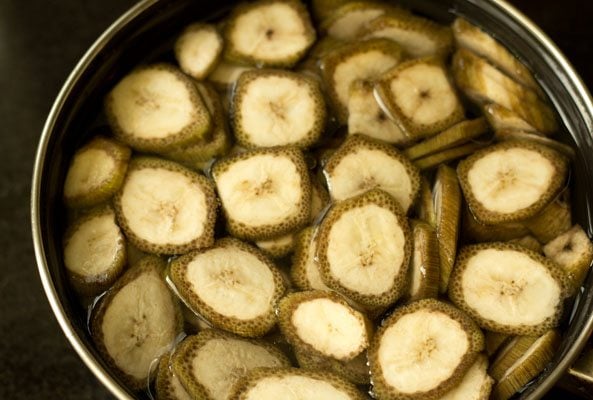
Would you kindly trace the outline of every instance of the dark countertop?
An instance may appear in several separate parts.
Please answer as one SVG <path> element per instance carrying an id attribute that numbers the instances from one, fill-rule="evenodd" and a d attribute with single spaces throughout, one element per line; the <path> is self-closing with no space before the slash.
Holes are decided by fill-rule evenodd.
<path id="1" fill-rule="evenodd" d="M 0 8 L 0 92 L 4 98 L 0 102 L 1 141 L 2 157 L 0 164 L 0 249 L 4 264 L 0 273 L 0 399 L 108 399 L 112 398 L 87 369 L 66 341 L 51 312 L 38 278 L 30 232 L 29 203 L 30 181 L 35 149 L 47 114 L 62 84 L 81 55 L 109 24 L 132 4 L 134 0 L 31 0 L 27 1 L 1 0 Z M 590 25 L 593 3 L 576 0 L 553 1 L 535 0 L 514 0 L 515 5 L 528 15 L 546 31 L 572 61 L 589 86 L 593 88 L 593 30 Z M 552 397 L 558 398 L 562 393 L 555 393 Z"/>

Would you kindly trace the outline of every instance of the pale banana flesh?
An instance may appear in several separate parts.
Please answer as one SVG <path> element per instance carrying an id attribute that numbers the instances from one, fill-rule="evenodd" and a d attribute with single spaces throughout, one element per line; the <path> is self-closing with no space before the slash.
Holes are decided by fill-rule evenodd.
<path id="1" fill-rule="evenodd" d="M 196 79 L 200 80 L 206 77 L 210 71 L 214 68 L 223 49 L 223 39 L 215 27 L 212 25 L 198 23 L 188 26 L 178 38 L 175 44 L 175 54 L 182 71 Z"/>

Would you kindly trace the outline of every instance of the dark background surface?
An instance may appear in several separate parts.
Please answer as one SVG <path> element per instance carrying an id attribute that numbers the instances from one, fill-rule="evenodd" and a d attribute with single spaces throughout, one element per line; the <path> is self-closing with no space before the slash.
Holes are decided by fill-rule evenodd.
<path id="1" fill-rule="evenodd" d="M 132 4 L 134 0 L 0 0 L 0 255 L 3 261 L 0 272 L 0 399 L 108 399 L 112 398 L 87 369 L 65 339 L 51 312 L 38 278 L 30 232 L 29 203 L 30 181 L 35 150 L 45 118 L 61 86 L 79 58 L 105 28 Z M 514 4 L 528 15 L 548 33 L 573 63 L 589 87 L 593 87 L 593 29 L 590 24 L 593 13 L 593 2 L 578 0 L 514 0 Z M 563 392 L 555 392 L 548 398 L 569 398 Z"/>

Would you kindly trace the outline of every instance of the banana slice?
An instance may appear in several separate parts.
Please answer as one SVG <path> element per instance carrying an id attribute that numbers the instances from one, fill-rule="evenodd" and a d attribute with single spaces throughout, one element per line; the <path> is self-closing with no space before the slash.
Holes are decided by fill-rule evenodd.
<path id="1" fill-rule="evenodd" d="M 214 224 L 216 219 L 217 201 L 212 183 L 205 177 L 174 162 L 152 157 L 137 157 L 132 159 L 123 186 L 115 198 L 115 208 L 119 224 L 129 240 L 140 249 L 149 253 L 160 254 L 180 254 L 193 249 L 211 246 L 214 240 Z"/>
<path id="2" fill-rule="evenodd" d="M 492 224 L 483 224 L 477 221 L 469 207 L 465 205 L 462 211 L 462 223 L 463 241 L 470 243 L 490 242 L 499 241 L 508 241 L 520 238 L 530 234 L 529 230 L 523 223 L 517 222 L 512 222 Z"/>
<path id="3" fill-rule="evenodd" d="M 176 259 L 171 264 L 169 277 L 182 298 L 191 308 L 209 321 L 213 325 L 245 337 L 255 337 L 262 336 L 276 324 L 275 306 L 285 290 L 283 277 L 271 261 L 256 248 L 233 238 L 225 238 L 218 241 L 208 249 L 195 251 Z"/>
<path id="4" fill-rule="evenodd" d="M 593 244 L 583 229 L 577 224 L 567 231 L 547 243 L 543 248 L 544 254 L 563 268 L 567 274 L 569 282 L 569 295 L 573 295 L 578 292 L 590 268 L 593 258 Z"/>
<path id="5" fill-rule="evenodd" d="M 298 363 L 299 367 L 304 369 L 316 371 L 327 371 L 338 375 L 352 383 L 358 385 L 370 385 L 370 373 L 366 351 L 360 354 L 352 360 L 344 362 L 331 358 L 324 357 L 302 350 L 301 348 L 295 347 L 293 350 Z"/>
<path id="6" fill-rule="evenodd" d="M 562 268 L 550 260 L 536 253 L 515 244 L 497 242 L 466 246 L 458 254 L 457 261 L 449 282 L 449 296 L 455 304 L 474 318 L 482 328 L 498 332 L 519 335 L 538 335 L 557 325 L 562 311 L 563 300 L 567 294 L 567 278 Z"/>
<path id="7" fill-rule="evenodd" d="M 394 7 L 390 7 L 385 4 L 368 1 L 351 1 L 335 9 L 328 17 L 324 19 L 320 25 L 320 30 L 329 36 L 342 40 L 348 41 L 360 38 L 359 33 L 368 23 L 381 15 L 395 13 L 407 13 Z"/>
<path id="8" fill-rule="evenodd" d="M 321 60 L 321 67 L 327 93 L 333 104 L 339 122 L 346 123 L 348 119 L 348 107 L 351 84 L 356 81 L 371 81 L 377 79 L 386 71 L 400 63 L 403 57 L 403 52 L 397 44 L 385 39 L 374 39 L 368 41 L 356 42 L 341 46 L 330 52 Z"/>
<path id="9" fill-rule="evenodd" d="M 322 371 L 315 371 L 293 368 L 276 369 L 268 368 L 260 368 L 249 371 L 235 386 L 231 399 L 236 400 L 274 400 L 288 398 L 303 400 L 362 400 L 367 399 L 353 384 L 334 374 Z"/>
<path id="10" fill-rule="evenodd" d="M 407 270 L 412 248 L 411 237 L 407 220 L 398 203 L 387 193 L 378 189 L 374 189 L 338 203 L 329 210 L 319 227 L 317 243 L 317 254 L 320 272 L 325 285 L 341 293 L 366 308 L 375 309 L 393 304 L 407 288 Z"/>
<path id="11" fill-rule="evenodd" d="M 78 293 L 87 296 L 94 296 L 108 289 L 122 273 L 127 260 L 126 241 L 115 220 L 115 214 L 112 208 L 107 205 L 93 210 L 75 222 L 67 229 L 64 240 L 64 263 L 70 282 Z"/>
<path id="12" fill-rule="evenodd" d="M 156 380 L 156 400 L 192 400 L 192 398 L 182 385 L 178 378 L 173 372 L 170 364 L 171 354 L 164 354 L 159 361 L 158 370 Z"/>
<path id="13" fill-rule="evenodd" d="M 311 8 L 313 17 L 318 21 L 323 21 L 327 17 L 337 10 L 340 6 L 349 2 L 353 0 L 311 0 Z"/>
<path id="14" fill-rule="evenodd" d="M 490 365 L 488 373 L 494 380 L 499 381 L 510 367 L 529 350 L 530 347 L 538 340 L 538 336 L 515 336 L 502 346 Z"/>
<path id="15" fill-rule="evenodd" d="M 218 62 L 223 49 L 223 41 L 222 37 L 214 25 L 201 23 L 195 23 L 186 27 L 176 41 L 174 47 L 175 56 L 182 71 L 188 75 L 198 80 L 204 79 L 214 68 Z"/>
<path id="16" fill-rule="evenodd" d="M 477 359 L 465 375 L 460 383 L 454 388 L 438 399 L 443 400 L 488 400 L 494 383 L 494 380 L 487 374 L 488 362 L 487 358 L 483 355 L 479 355 Z"/>
<path id="17" fill-rule="evenodd" d="M 525 225 L 540 243 L 546 243 L 565 232 L 569 230 L 572 226 L 572 216 L 568 190 L 565 191 L 544 208 L 540 213 L 524 222 Z"/>
<path id="18" fill-rule="evenodd" d="M 475 153 L 459 163 L 457 170 L 460 183 L 471 212 L 479 222 L 491 224 L 524 220 L 538 214 L 563 188 L 567 173 L 567 160 L 556 152 L 543 146 L 528 142 L 509 141 L 494 145 Z"/>
<path id="19" fill-rule="evenodd" d="M 414 139 L 430 136 L 448 128 L 464 119 L 464 111 L 452 85 L 449 81 L 446 70 L 442 62 L 435 58 L 422 58 L 405 62 L 391 69 L 382 75 L 375 87 L 375 95 L 380 105 L 386 112 L 400 127 L 406 135 Z"/>
<path id="20" fill-rule="evenodd" d="M 325 100 L 318 83 L 300 74 L 282 70 L 260 70 L 246 71 L 242 74 L 235 88 L 232 103 L 232 119 L 235 135 L 239 144 L 245 147 L 267 147 L 289 145 L 308 147 L 316 143 L 325 127 L 326 113 Z"/>
<path id="21" fill-rule="evenodd" d="M 291 266 L 290 274 L 291 280 L 298 289 L 305 290 L 331 290 L 323 283 L 316 258 L 317 236 L 315 231 L 315 227 L 308 227 L 300 232 L 296 240 L 296 244 Z"/>
<path id="22" fill-rule="evenodd" d="M 530 235 L 527 235 L 520 238 L 509 240 L 509 242 L 517 244 L 523 247 L 533 251 L 539 254 L 543 254 L 543 249 L 541 244 L 535 237 Z"/>
<path id="23" fill-rule="evenodd" d="M 542 101 L 534 91 L 516 82 L 492 65 L 486 60 L 465 49 L 459 49 L 453 56 L 453 74 L 458 87 L 472 100 L 481 105 L 487 103 L 496 103 L 514 112 L 522 119 L 542 133 L 546 134 L 555 132 L 558 127 L 554 112 L 549 105 Z"/>
<path id="24" fill-rule="evenodd" d="M 322 215 L 324 213 L 330 202 L 330 197 L 328 192 L 325 188 L 319 181 L 316 177 L 312 176 L 310 177 L 311 187 L 311 208 L 309 221 L 311 224 L 315 223 Z"/>
<path id="25" fill-rule="evenodd" d="M 570 146 L 561 142 L 551 139 L 536 132 L 531 132 L 513 129 L 503 129 L 495 132 L 495 138 L 500 141 L 506 141 L 510 140 L 521 141 L 529 141 L 546 146 L 558 152 L 573 160 L 576 156 L 575 150 Z"/>
<path id="26" fill-rule="evenodd" d="M 125 383 L 135 391 L 147 387 L 151 366 L 156 359 L 170 350 L 181 331 L 183 322 L 179 306 L 163 279 L 162 274 L 166 264 L 158 257 L 150 256 L 143 259 L 124 274 L 100 301 L 93 311 L 91 318 L 91 334 L 98 349 L 110 367 L 114 369 Z"/>
<path id="27" fill-rule="evenodd" d="M 167 64 L 154 64 L 134 70 L 126 76 L 110 91 L 105 100 L 105 109 L 108 121 L 116 137 L 134 149 L 143 152 L 165 152 L 179 146 L 190 144 L 206 137 L 210 130 L 210 116 L 192 80 L 176 68 Z"/>
<path id="28" fill-rule="evenodd" d="M 279 302 L 278 313 L 279 326 L 287 341 L 294 347 L 300 348 L 309 353 L 342 361 L 349 361 L 362 353 L 368 347 L 372 331 L 372 324 L 362 313 L 351 307 L 345 299 L 335 292 L 321 291 L 306 291 L 288 294 Z"/>
<path id="29" fill-rule="evenodd" d="M 484 330 L 485 344 L 486 354 L 491 357 L 498 353 L 498 351 L 511 341 L 515 337 L 510 335 L 502 333 Z"/>
<path id="30" fill-rule="evenodd" d="M 316 35 L 307 10 L 300 1 L 292 0 L 259 0 L 235 7 L 226 25 L 224 35 L 226 45 L 225 50 L 225 56 L 228 60 L 241 63 L 255 64 L 261 66 L 290 67 L 297 63 L 315 41 Z"/>
<path id="31" fill-rule="evenodd" d="M 496 103 L 492 103 L 484 105 L 483 110 L 484 115 L 488 121 L 488 122 L 494 131 L 505 130 L 519 130 L 529 132 L 538 132 L 535 128 L 522 118 L 516 113 Z"/>
<path id="32" fill-rule="evenodd" d="M 334 200 L 341 201 L 360 194 L 374 188 L 382 189 L 391 195 L 406 213 L 413 204 L 420 190 L 420 175 L 418 171 L 407 158 L 394 148 L 389 145 L 369 138 L 362 135 L 347 136 L 344 143 L 329 159 L 324 168 L 324 173 L 328 184 L 330 195 Z"/>
<path id="33" fill-rule="evenodd" d="M 416 160 L 413 162 L 416 167 L 423 171 L 438 167 L 439 165 L 447 163 L 472 154 L 485 147 L 485 143 L 471 142 L 466 144 L 438 152 Z"/>
<path id="34" fill-rule="evenodd" d="M 220 60 L 209 75 L 207 79 L 215 85 L 219 90 L 227 90 L 233 87 L 243 72 L 255 69 L 254 67 L 230 62 L 224 60 Z"/>
<path id="35" fill-rule="evenodd" d="M 296 238 L 294 233 L 290 233 L 276 238 L 265 240 L 256 241 L 255 243 L 257 247 L 270 257 L 276 259 L 282 258 L 288 255 L 294 250 Z"/>
<path id="36" fill-rule="evenodd" d="M 492 392 L 491 399 L 496 400 L 507 400 L 531 380 L 541 373 L 554 356 L 560 344 L 560 335 L 554 330 L 550 330 L 539 338 L 505 373 L 494 387 Z"/>
<path id="37" fill-rule="evenodd" d="M 404 150 L 404 154 L 412 160 L 418 159 L 422 157 L 458 146 L 470 141 L 478 137 L 487 132 L 488 128 L 487 121 L 482 117 L 476 119 L 463 121 L 441 132 L 430 138 L 424 140 Z"/>
<path id="38" fill-rule="evenodd" d="M 369 358 L 373 384 L 373 392 L 376 397 L 382 399 L 437 399 L 460 383 L 467 372 L 474 363 L 484 345 L 483 334 L 472 320 L 461 311 L 448 304 L 432 299 L 424 299 L 399 308 L 385 320 L 372 341 L 369 351 Z"/>
<path id="39" fill-rule="evenodd" d="M 298 229 L 310 219 L 311 197 L 311 187 L 306 163 L 302 151 L 293 147 L 276 147 L 274 148 L 253 150 L 227 157 L 214 164 L 212 172 L 227 221 L 227 230 L 234 236 L 245 239 L 258 240 L 274 238 Z"/>
<path id="40" fill-rule="evenodd" d="M 419 199 L 416 203 L 416 214 L 419 219 L 429 224 L 430 226 L 435 227 L 436 225 L 436 212 L 434 206 L 433 196 L 432 189 L 426 177 L 421 175 Z"/>
<path id="41" fill-rule="evenodd" d="M 440 269 L 439 246 L 436 233 L 433 227 L 427 223 L 420 221 L 412 221 L 413 241 L 414 244 L 412 257 L 410 263 L 410 283 L 408 297 L 408 302 L 412 302 L 426 298 L 436 298 L 438 295 L 440 279 Z"/>
<path id="42" fill-rule="evenodd" d="M 129 148 L 111 139 L 101 136 L 95 136 L 91 141 L 77 151 L 73 157 L 67 172 L 64 184 L 64 201 L 67 206 L 79 208 L 90 207 L 104 202 L 111 198 L 120 188 L 125 176 L 131 152 Z"/>

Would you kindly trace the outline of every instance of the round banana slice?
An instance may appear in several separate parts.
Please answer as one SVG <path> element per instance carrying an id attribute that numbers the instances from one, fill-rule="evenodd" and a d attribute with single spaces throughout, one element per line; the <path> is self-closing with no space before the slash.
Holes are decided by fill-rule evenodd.
<path id="1" fill-rule="evenodd" d="M 199 23 L 195 23 L 186 27 L 175 43 L 174 49 L 176 58 L 180 66 L 181 70 L 190 76 L 198 80 L 204 79 L 215 67 L 219 59 L 223 49 L 223 40 L 217 29 L 214 25 Z"/>
<path id="2" fill-rule="evenodd" d="M 353 384 L 338 376 L 328 372 L 289 368 L 280 369 L 264 368 L 250 370 L 235 386 L 231 398 L 235 400 L 274 400 L 286 398 L 288 392 L 292 398 L 302 400 L 362 400 L 367 399 Z"/>
<path id="3" fill-rule="evenodd" d="M 564 190 L 558 197 L 551 202 L 538 214 L 533 217 L 526 220 L 524 224 L 536 238 L 540 243 L 547 243 L 556 237 L 569 230 L 572 226 L 572 215 L 569 194 L 569 190 Z"/>
<path id="4" fill-rule="evenodd" d="M 377 3 L 370 1 L 351 1 L 332 11 L 330 15 L 321 22 L 320 26 L 320 30 L 330 36 L 342 40 L 355 40 L 359 38 L 359 31 L 365 27 L 368 23 L 378 17 L 387 13 L 405 13 L 404 11 L 387 5 L 382 3 Z"/>
<path id="5" fill-rule="evenodd" d="M 489 242 L 500 241 L 508 241 L 520 238 L 530 234 L 529 230 L 522 222 L 512 222 L 492 224 L 484 224 L 477 221 L 472 212 L 465 204 L 462 211 L 462 225 L 463 241 L 469 243 Z"/>
<path id="6" fill-rule="evenodd" d="M 413 243 L 414 243 L 413 252 L 409 267 L 410 283 L 407 302 L 411 302 L 427 298 L 436 298 L 438 295 L 440 279 L 440 272 L 439 243 L 434 228 L 427 223 L 420 221 L 412 221 Z"/>
<path id="7" fill-rule="evenodd" d="M 254 69 L 254 67 L 230 62 L 224 60 L 220 60 L 212 71 L 208 76 L 208 80 L 214 84 L 219 90 L 227 90 L 232 88 L 243 72 Z"/>
<path id="8" fill-rule="evenodd" d="M 256 368 L 266 367 L 273 368 L 284 368 L 290 366 L 290 362 L 282 352 L 270 344 L 235 337 L 229 334 L 213 330 L 204 330 L 194 336 L 187 336 L 174 353 L 172 363 L 173 371 L 193 398 L 208 400 L 223 400 L 232 399 L 231 392 L 232 387 L 243 375 Z"/>
<path id="9" fill-rule="evenodd" d="M 522 357 L 529 348 L 535 343 L 539 336 L 515 336 L 502 346 L 493 360 L 489 368 L 488 373 L 494 380 L 499 381 L 505 373 L 518 359 Z"/>
<path id="10" fill-rule="evenodd" d="M 224 34 L 225 40 L 225 57 L 229 60 L 241 63 L 255 64 L 263 66 L 290 67 L 296 64 L 314 42 L 316 35 L 307 10 L 301 2 L 294 0 L 260 0 L 235 7 L 226 25 Z"/>
<path id="11" fill-rule="evenodd" d="M 567 277 L 561 267 L 540 255 L 515 244 L 496 242 L 467 246 L 458 253 L 457 261 L 449 282 L 449 296 L 456 305 L 473 317 L 482 328 L 498 332 L 519 335 L 538 335 L 557 325 L 562 312 L 563 301 L 567 293 Z"/>
<path id="12" fill-rule="evenodd" d="M 477 359 L 465 375 L 460 383 L 440 398 L 440 400 L 488 400 L 494 383 L 494 380 L 487 374 L 488 362 L 487 358 L 483 355 L 479 355 Z"/>
<path id="13" fill-rule="evenodd" d="M 276 259 L 282 258 L 290 254 L 294 250 L 296 238 L 294 233 L 291 233 L 275 238 L 265 240 L 255 241 L 256 246 L 270 257 Z"/>
<path id="14" fill-rule="evenodd" d="M 197 141 L 207 136 L 210 129 L 210 116 L 192 80 L 176 68 L 167 64 L 154 64 L 134 70 L 126 76 L 110 91 L 105 100 L 105 109 L 108 121 L 116 137 L 136 150 L 143 152 L 165 152 L 174 148 Z"/>
<path id="15" fill-rule="evenodd" d="M 366 351 L 351 360 L 343 362 L 333 358 L 323 357 L 306 351 L 294 346 L 293 350 L 299 366 L 304 369 L 316 371 L 327 371 L 335 374 L 357 385 L 370 385 L 370 373 Z"/>
<path id="16" fill-rule="evenodd" d="M 290 276 L 292 281 L 296 287 L 302 290 L 330 290 L 323 282 L 319 270 L 318 264 L 315 258 L 316 254 L 317 240 L 317 236 L 315 231 L 315 227 L 308 227 L 301 231 L 297 236 L 295 250 L 292 260 L 292 264 L 290 272 Z"/>
<path id="17" fill-rule="evenodd" d="M 516 113 L 496 103 L 485 104 L 483 108 L 483 113 L 491 127 L 493 131 L 506 130 L 519 130 L 527 132 L 536 132 L 536 129 Z"/>
<path id="18" fill-rule="evenodd" d="M 218 241 L 210 248 L 189 253 L 174 260 L 170 266 L 170 278 L 183 300 L 194 310 L 215 326 L 246 337 L 255 337 L 262 336 L 276 324 L 275 306 L 285 290 L 283 277 L 271 261 L 256 248 L 233 238 L 225 238 Z"/>
<path id="19" fill-rule="evenodd" d="M 162 274 L 166 264 L 159 257 L 149 256 L 143 259 L 124 274 L 98 303 L 91 316 L 91 332 L 93 340 L 109 366 L 113 368 L 127 385 L 135 390 L 145 388 L 148 382 L 151 366 L 155 360 L 170 350 L 181 331 L 183 322 L 178 303 L 164 281 Z"/>
<path id="20" fill-rule="evenodd" d="M 64 262 L 69 279 L 76 291 L 84 296 L 94 296 L 108 289 L 122 273 L 127 260 L 126 241 L 120 229 L 115 220 L 115 214 L 112 208 L 107 205 L 93 210 L 76 221 L 67 229 L 64 240 Z"/>
<path id="21" fill-rule="evenodd" d="M 342 361 L 349 361 L 365 351 L 368 346 L 372 332 L 371 322 L 360 312 L 351 307 L 345 299 L 335 292 L 321 291 L 306 291 L 288 294 L 280 301 L 278 311 L 279 326 L 286 339 L 292 346 L 300 348 L 309 353 Z"/>
<path id="22" fill-rule="evenodd" d="M 119 224 L 129 240 L 140 249 L 149 253 L 160 254 L 181 254 L 193 249 L 211 246 L 214 241 L 214 225 L 216 217 L 217 203 L 213 185 L 207 178 L 174 162 L 152 157 L 137 157 L 132 160 L 124 184 L 115 199 L 115 208 Z"/>
<path id="23" fill-rule="evenodd" d="M 348 136 L 342 145 L 329 159 L 324 168 L 324 173 L 326 177 L 331 197 L 335 200 L 341 201 L 360 194 L 376 187 L 387 192 L 397 201 L 404 212 L 408 211 L 414 202 L 420 190 L 420 173 L 407 158 L 394 148 L 387 144 L 376 141 L 362 135 Z"/>
<path id="24" fill-rule="evenodd" d="M 268 147 L 288 145 L 293 145 L 301 147 L 308 147 L 317 142 L 324 128 L 326 119 L 326 110 L 324 97 L 317 82 L 303 75 L 289 71 L 259 69 L 243 73 L 235 86 L 232 104 L 232 119 L 235 135 L 239 144 L 246 147 Z"/>
<path id="25" fill-rule="evenodd" d="M 306 163 L 301 151 L 294 147 L 276 147 L 274 148 L 253 150 L 233 155 L 214 164 L 212 173 L 227 221 L 227 229 L 233 236 L 250 240 L 258 240 L 274 238 L 298 229 L 304 225 L 310 217 L 311 199 L 311 188 Z"/>
<path id="26" fill-rule="evenodd" d="M 524 220 L 537 214 L 557 195 L 564 186 L 568 168 L 566 159 L 551 149 L 532 143 L 511 141 L 497 144 L 477 152 L 459 163 L 457 170 L 460 183 L 469 207 L 478 221 L 487 224 L 492 224 Z"/>
<path id="27" fill-rule="evenodd" d="M 384 110 L 400 127 L 407 136 L 415 139 L 433 135 L 448 128 L 464 119 L 464 111 L 452 85 L 449 81 L 445 67 L 438 58 L 423 58 L 405 62 L 391 69 L 382 75 L 375 87 L 375 96 Z"/>
<path id="28" fill-rule="evenodd" d="M 391 196 L 382 190 L 375 189 L 336 204 L 326 215 L 319 227 L 317 242 L 317 254 L 320 272 L 325 285 L 343 294 L 366 308 L 375 309 L 393 304 L 403 293 L 407 286 L 407 271 L 412 248 L 411 237 L 406 217 L 397 203 Z"/>
<path id="29" fill-rule="evenodd" d="M 164 354 L 159 361 L 155 387 L 156 387 L 156 396 L 157 400 L 192 400 L 192 397 L 188 393 L 179 380 L 179 379 L 174 373 L 170 364 L 171 358 L 171 354 Z"/>
<path id="30" fill-rule="evenodd" d="M 90 207 L 104 202 L 111 198 L 120 188 L 125 176 L 131 153 L 129 148 L 111 139 L 101 136 L 95 136 L 91 141 L 77 151 L 71 161 L 64 183 L 64 200 L 67 206 L 79 208 Z"/>
<path id="31" fill-rule="evenodd" d="M 431 169 L 458 159 L 468 156 L 485 147 L 485 144 L 477 142 L 471 142 L 466 144 L 441 151 L 413 161 L 413 164 L 422 171 Z"/>
<path id="32" fill-rule="evenodd" d="M 461 382 L 463 378 L 475 361 L 484 345 L 483 334 L 473 321 L 465 314 L 451 305 L 432 299 L 425 299 L 399 308 L 385 320 L 375 336 L 369 350 L 369 357 L 374 393 L 379 399 L 418 399 L 429 400 L 438 399 Z"/>

